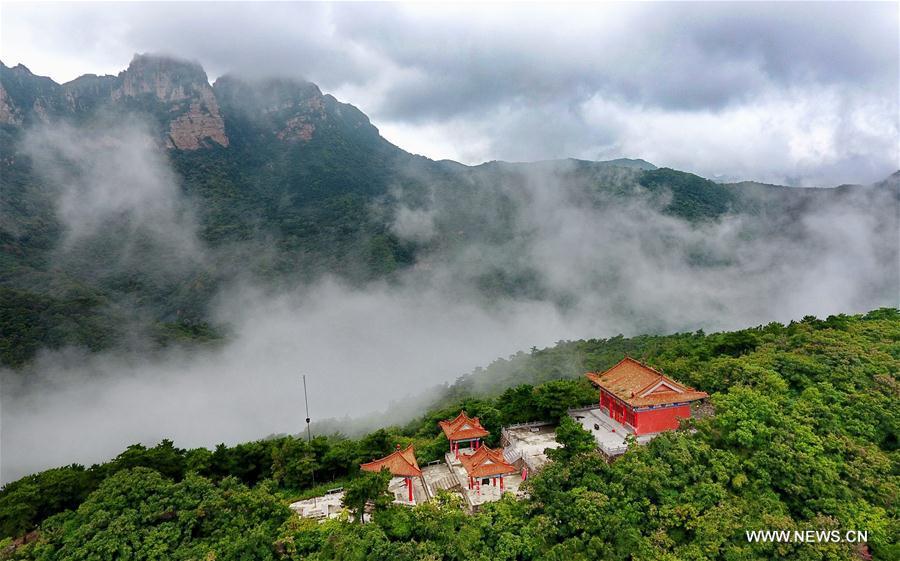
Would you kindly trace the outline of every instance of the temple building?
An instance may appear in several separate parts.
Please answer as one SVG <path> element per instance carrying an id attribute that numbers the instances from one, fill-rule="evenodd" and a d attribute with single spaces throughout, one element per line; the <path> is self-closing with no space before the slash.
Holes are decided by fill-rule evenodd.
<path id="1" fill-rule="evenodd" d="M 385 457 L 368 463 L 361 464 L 360 469 L 364 471 L 379 472 L 384 469 L 388 469 L 395 480 L 401 478 L 406 489 L 409 503 L 414 505 L 414 481 L 419 481 L 419 487 L 425 488 L 422 479 L 422 472 L 417 463 L 413 445 L 409 446 L 403 451 L 398 443 L 396 451 Z M 392 489 L 397 486 L 392 482 L 388 489 Z"/>
<path id="2" fill-rule="evenodd" d="M 494 450 L 485 445 L 480 447 L 470 455 L 462 455 L 459 459 L 468 477 L 468 489 L 480 492 L 482 484 L 498 487 L 501 494 L 504 490 L 504 477 L 520 472 L 517 468 L 506 461 L 502 449 Z"/>
<path id="3" fill-rule="evenodd" d="M 451 420 L 439 421 L 439 425 L 450 443 L 450 452 L 456 458 L 460 458 L 460 445 L 465 443 L 470 452 L 474 452 L 479 448 L 481 439 L 491 434 L 482 427 L 477 417 L 472 418 L 468 417 L 465 411 L 461 411 L 455 419 Z"/>
<path id="4" fill-rule="evenodd" d="M 707 398 L 708 394 L 678 383 L 654 369 L 627 356 L 613 367 L 601 373 L 587 373 L 586 377 L 600 389 L 599 403 L 601 412 L 632 431 L 636 435 L 645 435 L 678 428 L 680 420 L 691 417 L 691 403 Z"/>

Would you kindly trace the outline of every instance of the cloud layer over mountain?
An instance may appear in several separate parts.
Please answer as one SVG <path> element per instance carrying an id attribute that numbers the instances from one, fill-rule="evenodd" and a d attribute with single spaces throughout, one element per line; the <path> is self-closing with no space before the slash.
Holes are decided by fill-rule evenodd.
<path id="1" fill-rule="evenodd" d="M 21 62 L 60 81 L 100 69 L 116 73 L 134 52 L 169 52 L 201 61 L 213 77 L 228 72 L 303 76 L 364 110 L 391 140 L 411 151 L 471 163 L 494 159 L 527 160 L 562 157 L 597 159 L 640 156 L 656 163 L 705 175 L 803 185 L 877 181 L 898 168 L 898 8 L 897 4 L 777 3 L 486 6 L 274 4 L 264 6 L 234 3 L 214 6 L 198 4 L 32 6 L 5 4 L 1 50 L 6 63 Z"/>
<path id="2" fill-rule="evenodd" d="M 598 199 L 588 199 L 583 185 L 569 180 L 574 161 L 508 167 L 513 175 L 474 175 L 458 190 L 435 188 L 426 194 L 395 191 L 394 233 L 423 244 L 462 219 L 489 228 L 479 239 L 431 254 L 393 279 L 355 287 L 330 277 L 311 284 L 235 277 L 216 297 L 211 314 L 229 335 L 222 345 L 187 350 L 174 347 L 149 356 L 121 351 L 87 354 L 69 349 L 42 353 L 21 377 L 8 370 L 3 379 L 3 481 L 67 461 L 92 462 L 108 458 L 128 444 L 172 438 L 181 446 L 212 446 L 221 441 L 233 443 L 302 429 L 301 373 L 309 376 L 314 419 L 375 413 L 509 353 L 566 339 L 697 329 L 718 330 L 816 315 L 862 311 L 895 303 L 898 278 L 896 188 L 854 188 L 841 198 L 823 199 L 794 217 L 782 212 L 770 219 L 733 214 L 694 223 L 662 212 L 666 198 L 605 196 L 605 191 L 635 188 L 636 170 L 610 167 Z M 58 213 L 70 227 L 90 227 L 114 214 L 144 239 L 139 257 L 147 270 L 165 274 L 174 246 L 191 247 L 198 264 L 231 249 L 199 247 L 174 175 L 142 126 L 125 124 L 94 132 L 66 128 L 32 130 L 25 147 L 45 168 L 47 185 L 58 194 Z M 496 272 L 527 279 L 534 290 L 491 297 L 482 283 Z M 110 185 L 141 186 L 137 193 L 126 189 L 110 196 Z M 110 166 L 109 157 L 130 164 Z"/>

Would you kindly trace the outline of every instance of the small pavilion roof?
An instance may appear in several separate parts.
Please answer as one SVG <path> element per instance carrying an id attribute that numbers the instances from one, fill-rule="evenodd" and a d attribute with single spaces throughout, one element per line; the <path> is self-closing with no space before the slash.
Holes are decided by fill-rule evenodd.
<path id="1" fill-rule="evenodd" d="M 476 478 L 510 474 L 518 471 L 516 467 L 508 463 L 505 459 L 501 450 L 497 449 L 492 449 L 486 446 L 482 446 L 471 455 L 460 455 L 459 459 L 468 475 Z"/>
<path id="2" fill-rule="evenodd" d="M 401 450 L 399 445 L 397 445 L 397 450 L 385 457 L 368 463 L 361 464 L 360 468 L 364 471 L 379 472 L 386 467 L 394 477 L 411 477 L 422 476 L 422 473 L 418 465 L 415 457 L 413 445 L 411 443 L 405 450 Z"/>
<path id="3" fill-rule="evenodd" d="M 708 397 L 707 393 L 699 391 L 675 381 L 656 370 L 630 357 L 626 357 L 613 367 L 601 373 L 587 373 L 586 377 L 594 384 L 606 390 L 633 407 L 696 401 Z"/>
<path id="4" fill-rule="evenodd" d="M 439 421 L 439 425 L 448 439 L 452 441 L 459 440 L 466 440 L 484 437 L 491 434 L 480 425 L 479 417 L 470 418 L 463 410 L 456 418 L 451 420 Z"/>

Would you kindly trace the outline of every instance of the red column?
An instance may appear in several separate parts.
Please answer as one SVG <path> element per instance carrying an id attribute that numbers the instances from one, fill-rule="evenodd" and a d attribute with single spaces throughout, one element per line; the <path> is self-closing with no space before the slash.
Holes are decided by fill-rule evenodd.
<path id="1" fill-rule="evenodd" d="M 411 478 L 407 477 L 406 480 L 407 485 L 408 489 L 409 502 L 413 503 L 413 487 Z"/>
<path id="2" fill-rule="evenodd" d="M 501 492 L 502 491 L 504 490 L 504 485 L 503 476 L 501 475 L 499 479 L 499 484 Z"/>
<path id="3" fill-rule="evenodd" d="M 528 472 L 527 467 L 523 467 L 522 470 L 522 480 L 524 481 L 528 480 L 527 479 Z"/>

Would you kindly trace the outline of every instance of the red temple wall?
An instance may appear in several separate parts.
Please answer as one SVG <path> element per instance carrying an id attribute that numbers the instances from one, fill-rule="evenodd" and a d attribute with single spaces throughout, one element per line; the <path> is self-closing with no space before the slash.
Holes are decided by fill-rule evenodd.
<path id="1" fill-rule="evenodd" d="M 679 419 L 690 418 L 691 414 L 689 405 L 682 405 L 680 406 L 663 408 L 635 412 L 636 419 L 637 423 L 634 425 L 636 434 L 644 434 L 676 429 L 679 427 Z"/>

